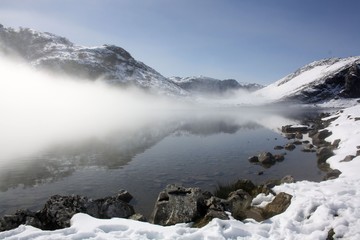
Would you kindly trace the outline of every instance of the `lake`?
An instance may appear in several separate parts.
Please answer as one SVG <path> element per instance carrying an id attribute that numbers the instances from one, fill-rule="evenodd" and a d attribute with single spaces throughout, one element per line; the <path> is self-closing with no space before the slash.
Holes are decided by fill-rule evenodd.
<path id="1" fill-rule="evenodd" d="M 227 183 L 244 178 L 260 183 L 270 179 L 278 179 L 290 174 L 297 180 L 305 180 L 320 181 L 325 174 L 317 168 L 315 153 L 303 153 L 299 145 L 294 151 L 274 150 L 275 145 L 284 145 L 289 142 L 280 132 L 281 126 L 288 124 L 296 124 L 306 115 L 311 115 L 315 112 L 306 110 L 290 112 L 264 108 L 253 109 L 238 107 L 239 108 L 209 109 L 202 111 L 174 112 L 162 115 L 158 118 L 144 121 L 135 128 L 114 128 L 110 131 L 80 139 L 53 142 L 44 145 L 35 152 L 21 154 L 12 158 L 0 159 L 0 215 L 12 213 L 18 208 L 40 209 L 51 195 L 60 194 L 77 194 L 95 198 L 99 198 L 116 194 L 119 189 L 127 189 L 135 197 L 131 202 L 137 212 L 149 217 L 158 194 L 168 184 L 177 183 L 190 187 L 199 187 L 205 190 L 213 191 L 219 183 Z M 275 154 L 286 153 L 285 160 L 267 168 L 249 163 L 248 158 L 263 151 L 269 151 Z M 23 146 L 18 146 L 18 152 L 21 153 Z"/>

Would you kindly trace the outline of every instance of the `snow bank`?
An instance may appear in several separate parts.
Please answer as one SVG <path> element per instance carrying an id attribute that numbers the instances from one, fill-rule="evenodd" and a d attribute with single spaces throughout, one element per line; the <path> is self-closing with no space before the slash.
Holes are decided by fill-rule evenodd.
<path id="1" fill-rule="evenodd" d="M 342 173 L 338 179 L 318 183 L 305 181 L 282 185 L 274 188 L 275 192 L 286 192 L 293 195 L 292 202 L 287 211 L 261 223 L 251 220 L 241 222 L 233 219 L 229 220 L 223 220 L 215 219 L 206 226 L 200 229 L 190 228 L 190 224 L 179 224 L 174 226 L 164 227 L 136 221 L 116 218 L 109 220 L 99 220 L 84 214 L 77 214 L 72 219 L 72 224 L 70 228 L 53 231 L 44 231 L 28 226 L 21 226 L 13 230 L 0 233 L 0 239 L 115 239 L 197 239 L 322 239 L 326 239 L 331 228 L 335 233 L 334 238 L 355 239 L 360 239 L 360 181 L 358 170 L 360 166 L 360 156 L 355 157 L 351 162 L 340 162 L 349 154 L 356 155 L 357 147 L 360 143 L 360 117 L 360 105 L 346 109 L 337 114 L 338 118 L 327 128 L 334 133 L 326 140 L 330 141 L 341 139 L 339 147 L 335 152 L 337 154 L 328 160 L 332 168 L 339 169 Z"/>

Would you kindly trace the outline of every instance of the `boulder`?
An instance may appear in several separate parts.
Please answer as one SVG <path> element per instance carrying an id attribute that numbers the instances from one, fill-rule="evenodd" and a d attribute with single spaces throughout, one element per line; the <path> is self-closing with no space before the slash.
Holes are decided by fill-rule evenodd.
<path id="1" fill-rule="evenodd" d="M 332 134 L 331 132 L 326 129 L 321 131 L 320 131 L 311 136 L 313 144 L 319 146 L 327 145 L 328 143 L 324 140 Z"/>
<path id="2" fill-rule="evenodd" d="M 259 160 L 258 156 L 251 156 L 253 157 L 249 157 L 248 160 L 250 162 L 255 163 L 259 162 Z"/>
<path id="3" fill-rule="evenodd" d="M 316 153 L 317 154 L 317 158 L 318 164 L 322 164 L 327 162 L 325 161 L 330 157 L 334 155 L 334 154 L 331 148 L 329 147 L 322 147 L 318 149 Z"/>
<path id="4" fill-rule="evenodd" d="M 316 150 L 315 146 L 309 143 L 304 145 L 303 146 L 302 151 L 305 152 L 316 152 Z"/>
<path id="5" fill-rule="evenodd" d="M 273 156 L 270 152 L 263 152 L 258 155 L 258 159 L 259 163 L 267 165 L 270 165 L 275 163 L 275 160 Z"/>
<path id="6" fill-rule="evenodd" d="M 295 144 L 291 143 L 289 143 L 285 145 L 284 148 L 289 151 L 291 151 L 295 149 L 296 148 Z"/>
<path id="7" fill-rule="evenodd" d="M 288 175 L 284 176 L 280 181 L 280 184 L 287 183 L 294 183 L 295 181 L 294 177 L 290 175 Z"/>
<path id="8" fill-rule="evenodd" d="M 22 224 L 26 224 L 45 230 L 52 230 L 69 227 L 70 225 L 70 220 L 75 213 L 85 213 L 97 218 L 107 218 L 118 217 L 127 218 L 131 216 L 135 213 L 133 207 L 127 203 L 131 200 L 132 196 L 126 191 L 120 191 L 120 193 L 115 196 L 94 200 L 91 199 L 84 196 L 75 195 L 67 196 L 54 195 L 46 202 L 42 210 L 35 212 L 27 210 L 19 210 L 14 215 L 10 215 L 0 218 L 0 231 L 9 230 L 17 227 Z"/>
<path id="9" fill-rule="evenodd" d="M 308 126 L 300 125 L 284 125 L 286 126 L 282 126 L 282 132 L 285 133 L 307 133 L 309 131 L 309 127 Z"/>
<path id="10" fill-rule="evenodd" d="M 263 214 L 264 218 L 269 218 L 276 215 L 281 213 L 285 211 L 291 203 L 292 195 L 282 192 L 278 194 L 277 194 L 272 202 L 266 205 L 266 206 L 263 210 Z"/>
<path id="11" fill-rule="evenodd" d="M 179 223 L 192 222 L 202 217 L 206 214 L 207 209 L 205 201 L 208 196 L 204 195 L 202 191 L 198 188 L 187 188 L 174 184 L 167 186 L 165 190 L 160 193 L 156 202 L 155 207 L 151 216 L 150 222 L 164 226 L 169 225 L 173 225 Z"/>
<path id="12" fill-rule="evenodd" d="M 333 169 L 335 170 L 330 170 L 323 179 L 323 180 L 327 181 L 325 180 L 330 180 L 338 178 L 342 172 L 337 169 Z"/>
<path id="13" fill-rule="evenodd" d="M 281 150 L 285 147 L 279 145 L 277 146 L 276 147 L 275 145 L 274 150 Z"/>

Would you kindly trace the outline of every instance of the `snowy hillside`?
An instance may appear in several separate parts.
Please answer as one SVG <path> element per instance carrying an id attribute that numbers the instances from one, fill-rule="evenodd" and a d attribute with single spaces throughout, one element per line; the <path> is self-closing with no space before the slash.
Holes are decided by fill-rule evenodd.
<path id="1" fill-rule="evenodd" d="M 65 38 L 46 32 L 45 33 L 26 28 L 21 28 L 17 30 L 10 28 L 6 28 L 0 25 L 0 54 L 11 56 L 15 55 L 24 59 L 36 68 L 50 70 L 56 72 L 94 80 L 101 79 L 116 85 L 135 85 L 139 87 L 170 95 L 188 95 L 185 91 L 153 69 L 141 62 L 135 60 L 128 52 L 121 48 L 113 45 L 106 45 L 94 47 L 77 46 Z"/>
<path id="2" fill-rule="evenodd" d="M 221 80 L 208 77 L 204 76 L 196 76 L 198 77 L 192 76 L 194 77 L 187 77 L 183 78 L 179 77 L 170 77 L 169 79 L 184 89 L 192 93 L 197 94 L 223 94 L 230 91 L 242 89 L 243 90 L 254 91 L 264 87 L 260 85 L 253 83 L 240 83 L 233 79 L 229 79 Z"/>
<path id="3" fill-rule="evenodd" d="M 332 99 L 343 98 L 360 98 L 360 58 L 358 55 L 357 57 L 325 59 L 311 63 L 299 69 L 293 73 L 266 87 L 255 92 L 255 95 L 264 97 L 271 100 L 280 101 L 298 101 L 304 103 L 321 103 Z"/>

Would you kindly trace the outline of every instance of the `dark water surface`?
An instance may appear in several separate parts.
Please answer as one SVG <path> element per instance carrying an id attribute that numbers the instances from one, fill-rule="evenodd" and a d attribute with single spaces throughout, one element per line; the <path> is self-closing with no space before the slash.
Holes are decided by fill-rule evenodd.
<path id="1" fill-rule="evenodd" d="M 0 165 L 0 215 L 11 213 L 20 208 L 40 209 L 50 196 L 56 194 L 79 194 L 95 198 L 99 198 L 115 194 L 119 189 L 126 189 L 135 197 L 132 201 L 136 211 L 148 216 L 151 212 L 158 194 L 167 184 L 174 183 L 199 187 L 205 190 L 213 191 L 218 183 L 228 183 L 244 177 L 260 184 L 269 179 L 278 179 L 290 173 L 297 180 L 308 180 L 319 181 L 324 174 L 317 168 L 315 155 L 311 153 L 303 153 L 299 145 L 294 151 L 278 150 L 272 149 L 277 145 L 284 145 L 289 142 L 279 131 L 282 125 L 296 122 L 305 116 L 301 114 L 295 115 L 267 111 L 253 112 L 242 109 L 233 109 L 229 111 L 209 111 L 205 113 L 195 112 L 145 124 L 140 129 L 130 130 L 120 128 L 105 136 L 95 136 L 82 141 L 68 142 L 46 147 L 39 153 L 19 157 Z M 285 160 L 267 168 L 249 163 L 247 158 L 262 151 L 269 151 L 276 155 L 286 152 Z M 264 175 L 257 175 L 262 170 Z"/>

